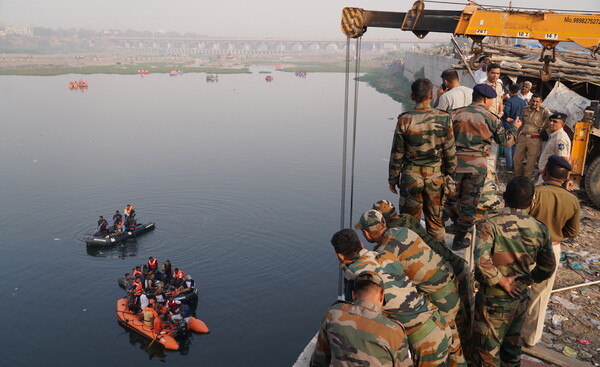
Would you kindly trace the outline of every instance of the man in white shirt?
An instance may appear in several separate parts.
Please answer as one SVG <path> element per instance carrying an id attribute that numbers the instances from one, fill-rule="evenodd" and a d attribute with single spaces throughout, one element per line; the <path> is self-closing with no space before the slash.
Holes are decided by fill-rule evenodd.
<path id="1" fill-rule="evenodd" d="M 478 84 L 485 82 L 487 79 L 487 67 L 490 63 L 492 59 L 488 56 L 484 55 L 482 56 L 481 56 L 479 60 L 481 67 L 481 68 L 475 71 L 474 74 L 475 83 Z"/>
<path id="2" fill-rule="evenodd" d="M 443 82 L 438 91 L 438 98 L 434 105 L 435 108 L 449 112 L 456 109 L 470 105 L 472 100 L 472 89 L 464 86 L 460 86 L 460 80 L 457 71 L 454 69 L 446 69 L 441 76 Z"/>
<path id="3" fill-rule="evenodd" d="M 518 96 L 522 99 L 528 104 L 530 99 L 533 95 L 532 91 L 531 93 L 532 83 L 529 81 L 524 81 L 521 90 Z"/>
<path id="4" fill-rule="evenodd" d="M 564 130 L 565 122 L 567 115 L 561 112 L 552 114 L 549 118 L 549 122 L 548 129 L 550 134 L 549 139 L 543 146 L 538 163 L 538 168 L 543 169 L 546 165 L 549 157 L 553 155 L 565 158 L 570 163 L 571 141 L 568 135 Z M 540 174 L 537 184 L 542 184 L 543 180 Z"/>

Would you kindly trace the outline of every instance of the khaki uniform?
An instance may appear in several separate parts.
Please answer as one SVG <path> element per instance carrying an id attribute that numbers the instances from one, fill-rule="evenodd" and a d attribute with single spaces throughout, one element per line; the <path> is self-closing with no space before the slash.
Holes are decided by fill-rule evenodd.
<path id="1" fill-rule="evenodd" d="M 580 204 L 578 198 L 554 182 L 547 182 L 535 188 L 534 204 L 528 213 L 546 225 L 553 243 L 553 247 L 556 264 L 560 261 L 561 247 L 560 242 L 564 237 L 571 238 L 575 237 L 579 234 L 580 214 Z M 535 345 L 541 338 L 547 306 L 550 298 L 556 274 L 554 272 L 549 279 L 531 286 L 530 304 L 525 314 L 525 319 L 521 335 L 525 343 L 529 345 Z"/>
<path id="2" fill-rule="evenodd" d="M 530 105 L 523 109 L 523 125 L 518 138 L 514 158 L 514 171 L 515 175 L 520 176 L 531 177 L 533 173 L 541 148 L 542 143 L 540 135 L 551 114 L 548 108 L 541 106 L 536 109 L 532 109 Z M 523 161 L 526 157 L 527 161 L 525 167 L 523 167 Z"/>
<path id="3" fill-rule="evenodd" d="M 500 116 L 500 113 L 503 112 L 503 97 L 504 93 L 501 81 L 499 80 L 494 84 L 493 84 L 487 80 L 482 84 L 486 84 L 489 85 L 493 88 L 495 89 L 497 96 L 494 100 L 489 110 L 493 113 L 498 116 Z"/>

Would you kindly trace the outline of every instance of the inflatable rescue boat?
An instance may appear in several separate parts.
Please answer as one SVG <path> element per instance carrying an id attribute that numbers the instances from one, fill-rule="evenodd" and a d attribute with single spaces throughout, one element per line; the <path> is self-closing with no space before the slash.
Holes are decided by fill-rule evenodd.
<path id="1" fill-rule="evenodd" d="M 151 222 L 146 224 L 140 223 L 136 225 L 135 229 L 126 231 L 121 234 L 115 235 L 102 235 L 97 232 L 92 235 L 85 236 L 85 243 L 89 246 L 94 246 L 101 247 L 112 246 L 132 238 L 136 238 L 140 235 L 152 230 L 155 229 L 155 222 Z"/>
<path id="2" fill-rule="evenodd" d="M 170 332 L 162 333 L 156 333 L 152 327 L 148 327 L 140 320 L 140 316 L 130 311 L 127 298 L 122 298 L 117 301 L 117 320 L 123 325 L 139 334 L 163 345 L 165 349 L 174 350 L 179 350 L 179 344 L 174 336 Z M 200 333 L 209 333 L 209 330 L 206 324 L 202 321 L 194 317 L 190 317 L 190 321 L 187 325 L 187 330 L 191 330 Z"/>

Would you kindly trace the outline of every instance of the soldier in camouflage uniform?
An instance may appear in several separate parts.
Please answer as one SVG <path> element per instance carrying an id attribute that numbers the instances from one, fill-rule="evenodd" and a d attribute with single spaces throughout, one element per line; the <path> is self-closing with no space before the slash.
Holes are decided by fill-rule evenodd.
<path id="1" fill-rule="evenodd" d="M 402 324 L 406 330 L 415 365 L 419 367 L 440 366 L 446 366 L 447 356 L 450 336 L 443 318 L 435 306 L 422 295 L 418 291 L 405 274 L 401 265 L 391 253 L 379 253 L 364 249 L 356 233 L 350 229 L 345 229 L 334 234 L 331 241 L 344 273 L 345 284 L 344 291 L 346 298 L 349 299 L 353 286 L 353 282 L 357 274 L 368 271 L 378 274 L 384 281 L 383 285 L 385 302 L 383 312 L 389 318 Z"/>
<path id="2" fill-rule="evenodd" d="M 445 243 L 439 242 L 429 235 L 415 218 L 406 214 L 397 214 L 394 206 L 389 200 L 380 200 L 373 204 L 372 208 L 380 212 L 383 216 L 386 222 L 387 228 L 403 227 L 411 230 L 424 240 L 427 245 L 447 262 L 449 263 L 456 277 L 455 279 L 460 301 L 460 309 L 456 316 L 456 323 L 461 342 L 465 355 L 468 355 L 467 351 L 469 346 L 468 342 L 471 328 L 470 322 L 471 318 L 472 302 L 470 298 L 473 281 L 465 260 L 448 249 Z"/>
<path id="3" fill-rule="evenodd" d="M 456 226 L 456 233 L 453 244 L 453 249 L 458 250 L 470 246 L 470 240 L 465 238 L 466 234 L 472 229 L 477 208 L 487 172 L 487 158 L 490 154 L 492 140 L 503 146 L 511 146 L 515 144 L 516 128 L 521 126 L 517 120 L 510 131 L 506 131 L 498 117 L 488 110 L 490 106 L 496 97 L 496 91 L 487 84 L 479 84 L 474 87 L 473 94 L 473 104 L 457 110 L 453 115 L 453 126 L 456 142 L 458 167 L 456 168 L 455 181 L 457 185 L 457 202 L 455 211 L 458 215 L 455 222 Z"/>
<path id="4" fill-rule="evenodd" d="M 488 217 L 477 225 L 475 248 L 476 279 L 481 283 L 476 299 L 475 316 L 472 343 L 475 350 L 473 361 L 476 366 L 519 366 L 522 346 L 521 330 L 529 300 L 529 285 L 548 279 L 554 271 L 555 263 L 551 241 L 547 228 L 541 223 L 525 212 L 532 202 L 534 191 L 533 183 L 527 178 L 520 176 L 510 181 L 504 194 L 506 207 L 499 212 Z"/>
<path id="5" fill-rule="evenodd" d="M 382 313 L 383 299 L 383 281 L 377 274 L 370 272 L 364 272 L 358 275 L 354 284 L 353 303 L 338 303 L 332 306 L 324 315 L 318 335 L 316 346 L 310 362 L 310 367 L 319 367 L 338 366 L 368 366 L 409 367 L 413 366 L 409 356 L 405 333 L 401 325 L 385 317 Z"/>
<path id="6" fill-rule="evenodd" d="M 456 165 L 455 146 L 451 120 L 449 114 L 443 111 L 433 109 L 430 105 L 433 95 L 433 84 L 427 79 L 422 78 L 415 81 L 411 86 L 412 92 L 411 97 L 417 104 L 415 110 L 400 115 L 396 127 L 393 140 L 389 164 L 389 176 L 388 180 L 390 191 L 396 194 L 398 186 L 400 193 L 400 209 L 402 213 L 407 213 L 420 220 L 423 211 L 428 233 L 438 241 L 444 241 L 445 233 L 442 221 L 443 193 L 444 175 L 453 175 Z"/>
<path id="7" fill-rule="evenodd" d="M 366 240 L 374 244 L 374 251 L 381 253 L 388 252 L 400 263 L 406 275 L 420 292 L 426 296 L 438 309 L 446 321 L 452 335 L 449 352 L 449 366 L 466 366 L 462 348 L 456 326 L 455 318 L 460 308 L 460 300 L 457 290 L 454 274 L 449 264 L 426 244 L 416 233 L 406 228 L 400 227 L 388 229 L 382 214 L 375 210 L 368 210 L 361 217 L 355 227 L 360 228 Z"/>

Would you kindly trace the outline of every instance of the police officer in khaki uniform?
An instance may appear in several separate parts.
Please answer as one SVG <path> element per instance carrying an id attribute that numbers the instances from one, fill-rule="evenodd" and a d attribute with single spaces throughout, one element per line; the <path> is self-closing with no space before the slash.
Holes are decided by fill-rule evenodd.
<path id="1" fill-rule="evenodd" d="M 555 155 L 565 158 L 568 162 L 570 159 L 571 145 L 571 141 L 568 135 L 564 130 L 565 122 L 567 118 L 567 115 L 563 113 L 554 113 L 549 118 L 548 129 L 550 133 L 548 141 L 544 143 L 538 164 L 540 170 L 544 168 L 550 156 Z M 541 175 L 537 183 L 541 185 L 543 181 Z"/>
<path id="2" fill-rule="evenodd" d="M 555 261 L 559 263 L 561 252 L 561 241 L 565 238 L 573 238 L 578 235 L 580 222 L 580 204 L 577 197 L 562 187 L 563 183 L 568 180 L 572 166 L 562 157 L 553 155 L 548 158 L 547 163 L 542 173 L 543 183 L 535 187 L 535 193 L 532 206 L 528 213 L 539 221 L 545 224 L 548 230 L 552 241 Z M 526 346 L 532 347 L 541 339 L 547 307 L 553 286 L 556 272 L 551 277 L 544 281 L 531 286 L 530 304 L 526 312 L 524 324 L 521 334 Z"/>
<path id="3" fill-rule="evenodd" d="M 546 128 L 548 119 L 551 113 L 547 107 L 541 106 L 542 100 L 542 96 L 536 93 L 532 96 L 528 106 L 523 111 L 523 126 L 519 133 L 514 156 L 514 174 L 517 176 L 531 177 L 533 173 L 542 145 L 541 132 Z M 523 161 L 526 157 L 527 161 L 525 167 L 523 167 Z"/>

